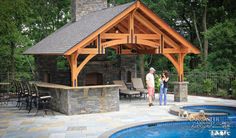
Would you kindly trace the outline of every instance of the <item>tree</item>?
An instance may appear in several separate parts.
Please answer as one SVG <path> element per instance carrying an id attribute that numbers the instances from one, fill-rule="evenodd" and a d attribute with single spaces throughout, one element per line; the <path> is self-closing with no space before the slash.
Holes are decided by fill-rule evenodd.
<path id="1" fill-rule="evenodd" d="M 209 29 L 205 35 L 209 40 L 210 42 L 211 48 L 210 46 L 209 61 L 211 63 L 210 68 L 213 70 L 219 71 L 226 70 L 232 72 L 236 72 L 236 66 L 235 68 L 236 62 L 236 55 L 233 53 L 236 53 L 236 47 L 235 49 L 236 43 L 236 20 L 226 20 L 226 21 L 222 23 L 218 23 L 213 27 Z"/>
<path id="2" fill-rule="evenodd" d="M 0 26 L 0 34 L 1 38 L 0 43 L 1 47 L 5 47 L 6 46 L 10 47 L 10 55 L 9 53 L 10 65 L 11 65 L 10 70 L 12 73 L 12 78 L 14 78 L 15 70 L 15 49 L 20 46 L 23 42 L 24 41 L 21 41 L 26 39 L 24 35 L 23 34 L 24 24 L 26 21 L 27 14 L 28 12 L 28 8 L 25 0 L 16 0 L 18 1 L 10 0 L 1 0 L 0 3 L 0 21 L 1 19 Z"/>
<path id="3" fill-rule="evenodd" d="M 38 0 L 37 2 L 32 0 L 16 0 L 18 1 L 10 0 L 1 0 L 0 3 L 0 37 L 1 35 L 0 44 L 0 50 L 4 50 L 3 54 L 0 55 L 0 59 L 5 62 L 0 64 L 1 68 L 1 72 L 9 71 L 13 74 L 13 78 L 16 71 L 19 72 L 29 72 L 30 68 L 28 63 L 33 61 L 32 57 L 27 58 L 24 56 L 22 56 L 22 52 L 47 36 L 65 24 L 70 21 L 70 0 L 54 1 L 56 0 Z"/>

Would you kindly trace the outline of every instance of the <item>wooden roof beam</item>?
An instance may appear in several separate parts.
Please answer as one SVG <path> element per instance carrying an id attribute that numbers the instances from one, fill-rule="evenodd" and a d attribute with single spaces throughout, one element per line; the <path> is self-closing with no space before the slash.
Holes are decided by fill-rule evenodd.
<path id="1" fill-rule="evenodd" d="M 135 14 L 135 18 L 141 23 L 145 26 L 149 28 L 149 29 L 157 34 L 162 35 L 164 36 L 165 42 L 169 44 L 170 46 L 174 46 L 172 47 L 178 49 L 181 47 L 171 39 L 159 29 L 148 20 L 140 14 L 136 12 Z"/>
<path id="2" fill-rule="evenodd" d="M 98 49 L 96 48 L 80 48 L 78 51 L 79 54 L 99 54 L 98 51 Z"/>
<path id="3" fill-rule="evenodd" d="M 162 28 L 166 30 L 168 33 L 173 35 L 173 38 L 174 36 L 177 40 L 178 38 L 178 41 L 191 50 L 191 52 L 196 53 L 194 54 L 198 54 L 201 52 L 198 49 L 189 42 L 182 36 L 179 34 L 167 24 L 158 16 L 144 5 L 145 4 L 140 4 L 139 8 L 155 22 Z"/>
<path id="4" fill-rule="evenodd" d="M 104 33 L 101 35 L 101 39 L 128 39 L 126 38 L 130 35 L 128 34 L 126 34 L 114 33 Z"/>

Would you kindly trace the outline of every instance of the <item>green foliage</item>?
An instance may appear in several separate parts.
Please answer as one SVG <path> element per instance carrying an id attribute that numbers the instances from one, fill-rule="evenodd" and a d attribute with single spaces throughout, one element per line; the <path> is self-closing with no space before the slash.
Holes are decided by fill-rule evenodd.
<path id="1" fill-rule="evenodd" d="M 224 89 L 219 89 L 216 95 L 220 97 L 226 98 L 228 95 L 227 91 Z"/>
<path id="2" fill-rule="evenodd" d="M 108 60 L 112 61 L 117 60 L 118 55 L 117 55 L 115 51 L 110 49 L 106 49 L 106 56 L 107 60 Z"/>
<path id="3" fill-rule="evenodd" d="M 236 80 L 233 80 L 232 83 L 232 89 L 236 91 Z"/>
<path id="4" fill-rule="evenodd" d="M 205 34 L 211 42 L 211 44 L 209 56 L 210 68 L 211 68 L 218 71 L 219 70 L 236 71 L 236 66 L 235 68 L 236 62 L 236 57 L 234 53 L 236 53 L 236 47 L 235 49 L 236 43 L 236 20 L 226 20 L 225 22 L 221 23 L 217 23 L 214 27 L 210 28 L 206 34 Z"/>
<path id="5" fill-rule="evenodd" d="M 66 23 L 70 21 L 70 15 L 71 17 L 70 10 L 70 6 L 71 0 L 57 0 L 59 1 L 51 0 L 37 0 L 37 2 L 34 0 L 28 0 L 28 5 L 30 8 L 30 14 L 27 19 L 28 19 L 27 22 L 26 26 L 30 28 L 31 29 L 27 30 L 27 34 L 29 35 L 29 38 L 35 42 L 37 42 L 54 32 L 59 28 L 66 24 Z"/>
<path id="6" fill-rule="evenodd" d="M 198 95 L 203 95 L 204 93 L 202 86 L 199 82 L 193 81 L 195 82 L 190 82 L 188 86 L 188 88 L 189 94 Z"/>
<path id="7" fill-rule="evenodd" d="M 155 74 L 155 89 L 159 91 L 160 90 L 160 86 L 161 80 L 160 79 L 160 75 Z"/>
<path id="8" fill-rule="evenodd" d="M 30 0 L 16 0 L 18 1 L 10 0 L 1 0 L 0 3 L 0 50 L 0 74 L 7 74 L 7 72 L 11 72 L 12 77 L 17 78 L 23 77 L 26 78 L 30 78 L 34 72 L 34 61 L 32 56 L 26 56 L 22 55 L 22 52 L 62 26 L 69 21 L 70 17 L 70 0 L 55 1 L 53 0 L 36 0 L 38 1 Z"/>
<path id="9" fill-rule="evenodd" d="M 211 93 L 214 87 L 214 82 L 210 79 L 206 79 L 204 80 L 203 81 L 203 91 L 207 93 L 209 95 L 213 94 Z"/>
<path id="10" fill-rule="evenodd" d="M 69 66 L 67 59 L 64 57 L 60 56 L 58 57 L 57 58 L 57 70 L 60 71 L 68 71 L 69 69 L 68 70 Z"/>
<path id="11" fill-rule="evenodd" d="M 233 93 L 232 91 L 232 97 L 236 99 L 236 80 L 232 81 L 232 89 Z"/>

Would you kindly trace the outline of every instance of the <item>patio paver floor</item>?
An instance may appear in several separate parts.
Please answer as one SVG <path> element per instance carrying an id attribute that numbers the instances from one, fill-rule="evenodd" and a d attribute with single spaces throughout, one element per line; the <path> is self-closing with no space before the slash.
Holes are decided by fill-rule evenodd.
<path id="1" fill-rule="evenodd" d="M 177 119 L 179 118 L 168 113 L 169 108 L 174 105 L 195 104 L 221 104 L 236 105 L 236 100 L 231 100 L 216 98 L 207 97 L 191 96 L 188 97 L 188 102 L 173 102 L 173 95 L 169 94 L 168 97 L 168 106 L 159 106 L 158 101 L 158 94 L 156 97 L 155 106 L 151 107 L 147 107 L 147 101 L 145 100 L 134 99 L 130 102 L 129 100 L 121 100 L 120 105 L 120 111 L 116 112 L 89 114 L 68 116 L 58 113 L 54 116 L 50 115 L 44 117 L 39 115 L 34 117 L 35 111 L 29 114 L 26 110 L 18 110 L 15 105 L 10 102 L 8 106 L 4 106 L 0 107 L 0 137 L 3 138 L 65 138 L 95 138 L 97 137 L 106 131 L 122 126 L 132 123 L 142 122 L 147 121 L 169 119 Z"/>

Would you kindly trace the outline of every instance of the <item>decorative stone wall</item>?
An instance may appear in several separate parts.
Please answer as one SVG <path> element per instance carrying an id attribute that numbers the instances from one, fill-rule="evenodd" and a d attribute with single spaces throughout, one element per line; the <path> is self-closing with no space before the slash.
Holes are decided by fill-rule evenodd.
<path id="1" fill-rule="evenodd" d="M 190 82 L 173 82 L 174 86 L 174 101 L 177 102 L 187 102 L 188 98 L 188 83 Z"/>
<path id="2" fill-rule="evenodd" d="M 113 85 L 105 85 L 103 86 L 90 86 L 78 88 L 68 88 L 70 89 L 64 88 L 54 87 L 53 89 L 50 85 L 50 87 L 40 87 L 39 85 L 39 91 L 42 93 L 48 93 L 53 97 L 52 102 L 52 109 L 56 111 L 60 112 L 64 114 L 71 115 L 81 114 L 98 113 L 105 112 L 118 111 L 119 109 L 119 86 Z"/>
<path id="3" fill-rule="evenodd" d="M 125 82 L 127 82 L 131 81 L 130 79 L 135 77 L 137 76 L 136 73 L 137 75 L 136 64 L 136 56 L 134 55 L 122 55 L 120 58 L 120 64 L 121 70 L 120 68 L 121 74 L 121 80 L 125 80 Z M 128 72 L 130 72 L 131 73 L 129 77 Z M 130 77 L 132 78 L 129 78 Z"/>
<path id="4" fill-rule="evenodd" d="M 118 63 L 117 62 L 109 61 L 98 61 L 94 60 L 96 61 L 91 61 L 86 64 L 84 68 L 81 72 L 78 77 L 78 80 L 79 86 L 82 86 L 86 84 L 86 78 L 89 73 L 98 73 L 102 74 L 103 80 L 103 84 L 112 84 L 113 80 L 119 80 L 120 78 L 120 66 L 117 66 Z"/>
<path id="5" fill-rule="evenodd" d="M 107 0 L 72 0 L 72 21 L 77 21 L 83 16 L 91 12 L 98 11 L 96 10 L 101 10 L 107 8 Z"/>

